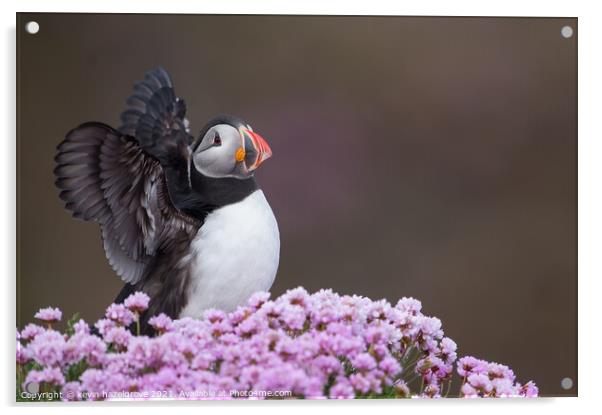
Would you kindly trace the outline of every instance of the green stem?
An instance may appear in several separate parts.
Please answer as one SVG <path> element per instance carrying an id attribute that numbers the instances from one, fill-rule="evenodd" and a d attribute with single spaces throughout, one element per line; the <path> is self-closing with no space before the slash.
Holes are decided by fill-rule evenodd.
<path id="1" fill-rule="evenodd" d="M 136 323 L 136 328 L 137 336 L 140 336 L 140 319 L 138 313 L 135 313 Z"/>
<path id="2" fill-rule="evenodd" d="M 451 388 L 452 380 L 451 377 L 448 383 L 446 392 L 444 396 L 445 397 L 447 397 L 449 395 Z"/>
<path id="3" fill-rule="evenodd" d="M 463 397 L 462 391 L 462 387 L 463 387 L 466 381 L 467 377 L 465 376 L 464 376 L 461 384 L 458 397 L 461 398 Z"/>
<path id="4" fill-rule="evenodd" d="M 415 375 L 415 376 L 408 381 L 407 380 L 406 384 L 408 387 L 419 377 L 421 376 L 418 374 Z"/>
<path id="5" fill-rule="evenodd" d="M 403 362 L 407 359 L 408 361 L 409 359 L 409 358 L 414 349 L 414 347 L 412 346 L 408 346 L 402 355 L 400 361 Z"/>
<path id="6" fill-rule="evenodd" d="M 401 377 L 403 377 L 403 375 L 407 374 L 409 369 L 410 369 L 417 364 L 416 363 L 420 360 L 420 356 L 418 356 L 414 361 L 407 365 L 401 367 L 403 368 Z"/>
<path id="7" fill-rule="evenodd" d="M 24 380 L 23 369 L 23 365 L 17 363 L 17 391 L 20 392 L 22 387 L 22 384 Z"/>

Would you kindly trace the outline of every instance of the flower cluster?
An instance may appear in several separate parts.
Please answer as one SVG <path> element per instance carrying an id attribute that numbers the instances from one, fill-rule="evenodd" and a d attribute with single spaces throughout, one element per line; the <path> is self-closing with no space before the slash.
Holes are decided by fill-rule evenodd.
<path id="1" fill-rule="evenodd" d="M 471 356 L 467 356 L 459 359 L 457 366 L 457 372 L 462 378 L 461 394 L 465 397 L 504 397 L 519 396 L 534 397 L 538 396 L 538 389 L 535 384 L 531 381 L 523 385 L 517 384 L 514 372 L 507 366 L 478 359 Z"/>
<path id="2" fill-rule="evenodd" d="M 82 320 L 72 322 L 64 335 L 50 327 L 28 324 L 17 336 L 18 391 L 26 391 L 33 381 L 44 391 L 56 391 L 64 400 L 139 399 L 165 398 L 178 399 L 290 398 L 441 397 L 449 394 L 455 365 L 462 380 L 461 395 L 467 397 L 538 396 L 534 383 L 518 384 L 511 370 L 504 366 L 467 357 L 457 360 L 456 342 L 444 336 L 440 319 L 421 314 L 421 302 L 411 298 L 403 298 L 394 306 L 384 300 L 375 301 L 359 296 L 341 296 L 327 289 L 310 295 L 302 288 L 296 288 L 271 301 L 268 293 L 257 293 L 243 306 L 230 313 L 208 309 L 200 319 L 184 318 L 174 321 L 163 313 L 148 320 L 157 334 L 153 337 L 135 335 L 128 329 L 148 306 L 148 296 L 137 292 L 120 304 L 110 304 L 103 319 L 95 323 L 96 333 Z M 50 314 L 41 310 L 38 317 L 47 323 L 61 318 L 59 310 Z"/>

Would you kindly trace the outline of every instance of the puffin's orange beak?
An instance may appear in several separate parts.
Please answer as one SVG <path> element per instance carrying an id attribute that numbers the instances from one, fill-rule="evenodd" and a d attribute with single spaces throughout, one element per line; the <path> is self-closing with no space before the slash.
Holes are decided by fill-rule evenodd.
<path id="1" fill-rule="evenodd" d="M 265 139 L 258 134 L 246 128 L 241 128 L 242 136 L 243 134 L 245 155 L 244 159 L 248 170 L 252 171 L 256 169 L 266 160 L 272 156 L 272 151 Z"/>

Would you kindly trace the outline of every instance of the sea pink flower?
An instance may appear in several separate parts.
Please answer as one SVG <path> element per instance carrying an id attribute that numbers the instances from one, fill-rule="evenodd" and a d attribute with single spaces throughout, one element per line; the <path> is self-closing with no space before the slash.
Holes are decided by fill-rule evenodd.
<path id="1" fill-rule="evenodd" d="M 107 331 L 106 335 L 104 337 L 105 342 L 110 343 L 118 347 L 127 348 L 128 345 L 132 337 L 133 337 L 130 331 L 123 327 L 114 327 Z"/>
<path id="2" fill-rule="evenodd" d="M 370 354 L 366 353 L 361 353 L 351 359 L 351 363 L 353 367 L 360 371 L 369 371 L 374 370 L 377 366 L 376 362 Z"/>
<path id="3" fill-rule="evenodd" d="M 140 313 L 147 309 L 150 301 L 150 298 L 145 293 L 141 292 L 135 292 L 129 296 L 125 299 L 123 304 L 129 309 L 133 312 Z"/>
<path id="4" fill-rule="evenodd" d="M 106 310 L 105 317 L 121 325 L 128 326 L 134 322 L 135 317 L 132 311 L 123 304 L 111 304 Z"/>
<path id="5" fill-rule="evenodd" d="M 483 373 L 485 370 L 484 366 L 484 362 L 471 356 L 465 356 L 458 361 L 457 372 L 462 377 L 467 377 L 473 373 Z"/>
<path id="6" fill-rule="evenodd" d="M 404 297 L 399 300 L 395 307 L 399 309 L 409 313 L 409 314 L 416 315 L 421 311 L 422 305 L 420 301 L 413 298 Z"/>
<path id="7" fill-rule="evenodd" d="M 63 385 L 62 390 L 62 399 L 65 401 L 77 401 L 82 399 L 82 393 L 81 384 L 76 381 L 71 381 L 73 382 L 68 382 Z"/>
<path id="8" fill-rule="evenodd" d="M 269 300 L 270 294 L 267 292 L 258 292 L 254 294 L 253 294 L 247 302 L 248 306 L 252 308 L 253 309 L 259 309 L 265 302 Z"/>
<path id="9" fill-rule="evenodd" d="M 31 355 L 32 359 L 42 366 L 53 366 L 62 364 L 63 362 L 65 343 L 64 337 L 59 332 L 52 330 L 47 330 L 36 336 L 27 346 L 28 353 Z"/>
<path id="10" fill-rule="evenodd" d="M 91 365 L 97 365 L 102 363 L 106 356 L 107 345 L 99 337 L 81 331 L 76 333 L 68 339 L 63 348 L 63 359 L 64 363 L 69 364 L 77 363 L 84 359 Z"/>
<path id="11" fill-rule="evenodd" d="M 310 306 L 311 297 L 305 289 L 301 287 L 297 287 L 297 288 L 289 290 L 278 299 L 280 301 L 289 303 L 291 305 L 295 305 L 305 309 Z"/>
<path id="12" fill-rule="evenodd" d="M 45 328 L 35 324 L 29 324 L 25 326 L 25 328 L 21 331 L 20 335 L 20 339 L 24 341 L 28 341 L 31 340 L 37 336 L 45 331 Z"/>
<path id="13" fill-rule="evenodd" d="M 514 383 L 515 376 L 512 370 L 507 366 L 492 362 L 485 365 L 487 369 L 487 374 L 490 379 L 503 378 L 509 379 Z"/>
<path id="14" fill-rule="evenodd" d="M 457 346 L 455 342 L 451 339 L 445 336 L 440 343 L 441 357 L 446 363 L 451 364 L 456 360 L 457 356 L 456 352 Z"/>
<path id="15" fill-rule="evenodd" d="M 387 356 L 380 361 L 378 365 L 380 369 L 384 371 L 385 374 L 391 378 L 393 378 L 401 371 L 401 367 L 400 363 L 396 359 L 391 356 Z"/>
<path id="16" fill-rule="evenodd" d="M 518 396 L 518 388 L 516 387 L 511 379 L 503 377 L 499 378 L 495 378 L 491 381 L 492 391 L 496 397 L 507 397 Z"/>
<path id="17" fill-rule="evenodd" d="M 60 321 L 62 316 L 62 312 L 58 308 L 46 307 L 48 308 L 40 309 L 34 316 L 35 318 L 46 322 L 51 323 Z"/>
<path id="18" fill-rule="evenodd" d="M 329 397 L 333 399 L 349 399 L 355 397 L 355 392 L 353 387 L 349 381 L 346 377 L 341 376 L 336 379 L 336 381 L 331 387 L 329 393 Z"/>
<path id="19" fill-rule="evenodd" d="M 440 392 L 440 388 L 439 384 L 435 382 L 436 383 L 431 383 L 427 384 L 425 388 L 424 387 L 423 396 L 425 397 L 432 398 L 436 398 L 441 397 Z"/>
<path id="20" fill-rule="evenodd" d="M 529 382 L 519 388 L 519 392 L 520 396 L 523 396 L 531 398 L 532 397 L 537 397 L 539 392 L 538 388 L 535 384 L 534 382 L 530 381 Z"/>
<path id="21" fill-rule="evenodd" d="M 27 384 L 36 383 L 40 384 L 44 383 L 56 385 L 62 385 L 65 383 L 65 379 L 60 369 L 56 368 L 46 368 L 42 370 L 31 370 L 28 374 L 23 385 L 26 389 Z"/>
<path id="22" fill-rule="evenodd" d="M 172 319 L 163 313 L 160 314 L 149 319 L 149 323 L 157 332 L 162 333 L 166 332 L 171 330 L 173 326 L 173 322 Z"/>
<path id="23" fill-rule="evenodd" d="M 103 336 L 105 336 L 108 332 L 110 330 L 115 327 L 117 327 L 117 323 L 115 321 L 108 319 L 99 319 L 95 324 L 95 326 L 99 333 Z"/>
<path id="24" fill-rule="evenodd" d="M 31 360 L 31 352 L 18 341 L 16 343 L 16 360 L 17 364 L 23 365 Z"/>
<path id="25" fill-rule="evenodd" d="M 118 391 L 109 389 L 109 375 L 98 369 L 91 368 L 86 370 L 80 377 L 81 385 L 81 390 L 90 393 L 90 399 L 95 400 L 104 400 L 110 392 L 116 392 Z"/>
<path id="26" fill-rule="evenodd" d="M 487 375 L 481 374 L 473 374 L 468 377 L 468 383 L 474 388 L 478 391 L 483 394 L 488 394 L 493 389 L 493 385 L 492 385 L 490 380 Z"/>
<path id="27" fill-rule="evenodd" d="M 73 327 L 74 333 L 78 333 L 89 334 L 90 332 L 90 328 L 88 324 L 82 319 L 81 319 L 74 323 Z"/>
<path id="28" fill-rule="evenodd" d="M 229 313 L 219 310 L 207 310 L 199 320 L 187 317 L 174 320 L 163 314 L 149 318 L 149 324 L 155 329 L 156 337 L 135 336 L 126 328 L 148 307 L 149 297 L 142 293 L 134 293 L 121 304 L 109 305 L 105 317 L 94 324 L 101 336 L 91 334 L 88 324 L 82 319 L 73 326 L 74 334 L 68 335 L 36 325 L 27 325 L 18 335 L 16 360 L 27 379 L 36 379 L 62 387 L 63 399 L 70 400 L 86 399 L 97 400 L 113 399 L 123 393 L 163 391 L 176 399 L 226 399 L 239 398 L 262 399 L 277 395 L 267 395 L 286 390 L 288 397 L 317 399 L 367 397 L 440 397 L 446 389 L 454 367 L 462 379 L 461 394 L 466 397 L 538 396 L 537 387 L 531 381 L 523 385 L 516 383 L 514 372 L 506 366 L 466 356 L 457 361 L 457 344 L 444 335 L 440 319 L 422 314 L 420 301 L 405 297 L 393 307 L 385 300 L 374 301 L 357 295 L 340 296 L 331 290 L 321 290 L 311 295 L 299 287 L 271 300 L 268 293 L 257 293 L 246 304 Z M 27 363 L 33 361 L 42 367 L 32 371 Z"/>
<path id="29" fill-rule="evenodd" d="M 371 392 L 376 393 L 380 393 L 382 389 L 381 384 L 381 377 L 378 372 L 368 372 L 364 373 L 354 373 L 349 376 L 349 381 L 356 391 L 363 395 L 367 394 Z"/>
<path id="30" fill-rule="evenodd" d="M 461 394 L 463 397 L 470 398 L 475 398 L 479 396 L 478 392 L 477 391 L 472 385 L 468 383 L 464 383 L 461 388 Z"/>

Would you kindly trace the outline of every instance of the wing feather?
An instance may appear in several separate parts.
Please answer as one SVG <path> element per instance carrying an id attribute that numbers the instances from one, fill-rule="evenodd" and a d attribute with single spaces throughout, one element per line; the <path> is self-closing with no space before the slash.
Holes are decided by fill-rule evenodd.
<path id="1" fill-rule="evenodd" d="M 172 244 L 170 239 L 178 240 L 184 236 L 193 237 L 200 225 L 198 221 L 176 210 L 173 206 L 165 189 L 165 178 L 159 163 L 140 149 L 135 140 L 101 123 L 85 123 L 68 133 L 65 139 L 58 147 L 55 172 L 57 186 L 67 209 L 71 211 L 74 217 L 100 223 L 103 246 L 110 264 L 115 271 L 125 282 L 134 284 L 146 277 L 149 267 L 160 246 Z"/>

